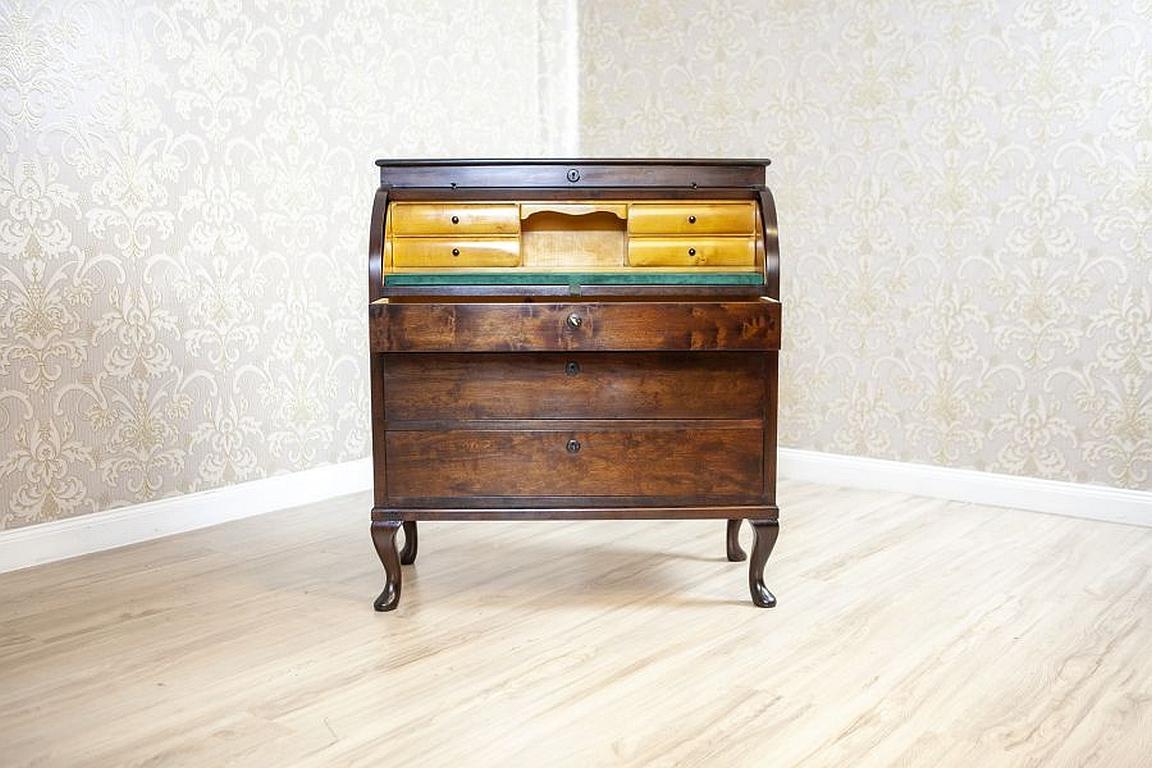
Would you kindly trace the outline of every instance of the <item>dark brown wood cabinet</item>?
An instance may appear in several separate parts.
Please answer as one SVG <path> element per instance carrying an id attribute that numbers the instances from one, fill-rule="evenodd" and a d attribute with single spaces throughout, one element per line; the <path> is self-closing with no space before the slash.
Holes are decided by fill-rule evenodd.
<path id="1" fill-rule="evenodd" d="M 746 559 L 737 541 L 741 520 L 748 520 L 755 534 L 748 579 L 754 604 L 769 608 L 776 600 L 763 584 L 763 569 L 777 538 L 776 469 L 777 374 L 781 327 L 776 213 L 761 160 L 464 160 L 458 161 L 379 161 L 381 180 L 372 213 L 369 261 L 369 310 L 374 486 L 371 534 L 387 576 L 376 610 L 393 610 L 401 597 L 402 565 L 415 561 L 419 520 L 726 518 L 728 560 Z M 404 547 L 396 549 L 399 528 L 404 527 Z"/>

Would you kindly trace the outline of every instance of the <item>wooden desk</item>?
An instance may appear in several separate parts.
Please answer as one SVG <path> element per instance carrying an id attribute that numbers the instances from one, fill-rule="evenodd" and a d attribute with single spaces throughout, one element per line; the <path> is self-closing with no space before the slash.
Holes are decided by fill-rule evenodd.
<path id="1" fill-rule="evenodd" d="M 374 474 L 373 540 L 386 572 L 386 584 L 374 607 L 387 612 L 399 604 L 403 565 L 416 560 L 418 520 L 726 518 L 728 560 L 746 559 L 737 539 L 742 519 L 755 531 L 748 578 L 753 603 L 766 608 L 776 604 L 761 575 L 779 533 L 775 490 L 778 351 L 780 347 L 779 259 L 774 203 L 764 181 L 766 161 L 519 160 L 515 161 L 379 161 L 381 179 L 372 214 L 369 262 L 369 316 Z M 403 526 L 405 547 L 398 551 L 395 539 Z"/>

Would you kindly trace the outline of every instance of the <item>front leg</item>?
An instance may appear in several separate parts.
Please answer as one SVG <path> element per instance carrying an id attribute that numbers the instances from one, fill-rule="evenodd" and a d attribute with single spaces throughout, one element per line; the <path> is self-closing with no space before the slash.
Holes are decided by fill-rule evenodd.
<path id="1" fill-rule="evenodd" d="M 399 555 L 396 546 L 396 537 L 401 525 L 400 521 L 387 520 L 389 521 L 372 521 L 371 526 L 371 536 L 378 555 L 385 569 L 386 579 L 385 587 L 374 603 L 374 608 L 378 611 L 391 611 L 397 607 L 401 593 L 402 579 Z"/>
<path id="2" fill-rule="evenodd" d="M 776 598 L 765 586 L 763 580 L 763 571 L 766 563 L 776 543 L 779 531 L 778 520 L 750 520 L 754 538 L 751 556 L 749 563 L 749 584 L 752 600 L 756 606 L 768 608 L 776 606 Z"/>

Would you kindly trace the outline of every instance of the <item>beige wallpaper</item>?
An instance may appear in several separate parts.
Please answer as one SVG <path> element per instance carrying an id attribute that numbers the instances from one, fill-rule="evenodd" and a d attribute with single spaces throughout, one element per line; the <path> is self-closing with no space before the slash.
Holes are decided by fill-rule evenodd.
<path id="1" fill-rule="evenodd" d="M 368 454 L 364 311 L 366 228 L 377 157 L 570 154 L 579 110 L 581 152 L 588 155 L 769 155 L 780 209 L 788 306 L 782 434 L 784 445 L 1136 488 L 1152 486 L 1152 11 L 1149 0 L 1005 4 L 986 2 L 580 2 L 565 0 L 119 2 L 115 0 L 0 0 L 0 528 L 13 528 Z"/>
<path id="2" fill-rule="evenodd" d="M 137 3 L 112 0 L 0 0 L 0 478 L 0 528 L 11 528 L 367 455 L 366 319 L 366 233 L 378 156 L 522 155 L 561 150 L 575 121 L 574 37 L 565 29 L 566 0 L 391 2 L 236 0 Z"/>
<path id="3" fill-rule="evenodd" d="M 590 155 L 772 156 L 770 179 L 780 209 L 786 350 L 782 359 L 782 445 L 795 447 L 1122 487 L 1152 489 L 1152 4 L 1149 0 L 949 1 L 753 2 L 746 0 L 584 0 L 580 15 L 582 151 Z"/>

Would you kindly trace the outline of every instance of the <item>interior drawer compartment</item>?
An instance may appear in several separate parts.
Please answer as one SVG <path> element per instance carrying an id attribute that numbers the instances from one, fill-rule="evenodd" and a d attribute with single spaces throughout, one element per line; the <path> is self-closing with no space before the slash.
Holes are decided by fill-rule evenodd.
<path id="1" fill-rule="evenodd" d="M 636 267 L 692 266 L 696 267 L 717 266 L 744 266 L 753 267 L 755 263 L 755 239 L 750 237 L 676 237 L 662 238 L 648 237 L 630 238 L 627 246 L 629 266 Z"/>
<path id="2" fill-rule="evenodd" d="M 613 301 L 529 302 L 518 300 L 475 301 L 442 299 L 428 300 L 392 299 L 374 303 L 370 310 L 370 344 L 373 352 L 688 351 L 778 350 L 780 342 L 780 303 L 770 299 L 719 301 Z"/>
<path id="3" fill-rule="evenodd" d="M 542 422 L 543 429 L 500 429 L 427 431 L 388 430 L 385 449 L 389 496 L 398 503 L 409 504 L 418 499 L 442 500 L 470 497 L 553 497 L 559 505 L 574 497 L 603 496 L 681 498 L 688 504 L 705 497 L 756 503 L 763 493 L 763 434 L 761 426 L 736 421 L 732 427 L 695 425 L 689 428 L 606 427 L 575 423 L 570 426 Z"/>
<path id="4" fill-rule="evenodd" d="M 755 231 L 756 215 L 754 202 L 729 202 L 688 201 L 680 203 L 633 203 L 629 205 L 628 230 L 630 234 L 647 235 L 745 234 L 752 235 Z"/>
<path id="5" fill-rule="evenodd" d="M 396 235 L 508 234 L 513 235 L 520 233 L 520 219 L 519 206 L 514 203 L 453 203 L 449 204 L 433 203 L 393 203 L 390 207 L 390 226 Z"/>
<path id="6" fill-rule="evenodd" d="M 399 237 L 392 241 L 392 257 L 395 268 L 448 267 L 514 267 L 520 264 L 520 250 L 518 238 L 463 238 Z"/>
<path id="7" fill-rule="evenodd" d="M 707 352 L 699 353 L 603 353 L 389 354 L 383 367 L 384 413 L 389 423 L 428 420 L 451 421 L 548 418 L 561 419 L 722 419 L 761 418 L 766 397 L 766 359 L 763 354 L 739 352 Z"/>

